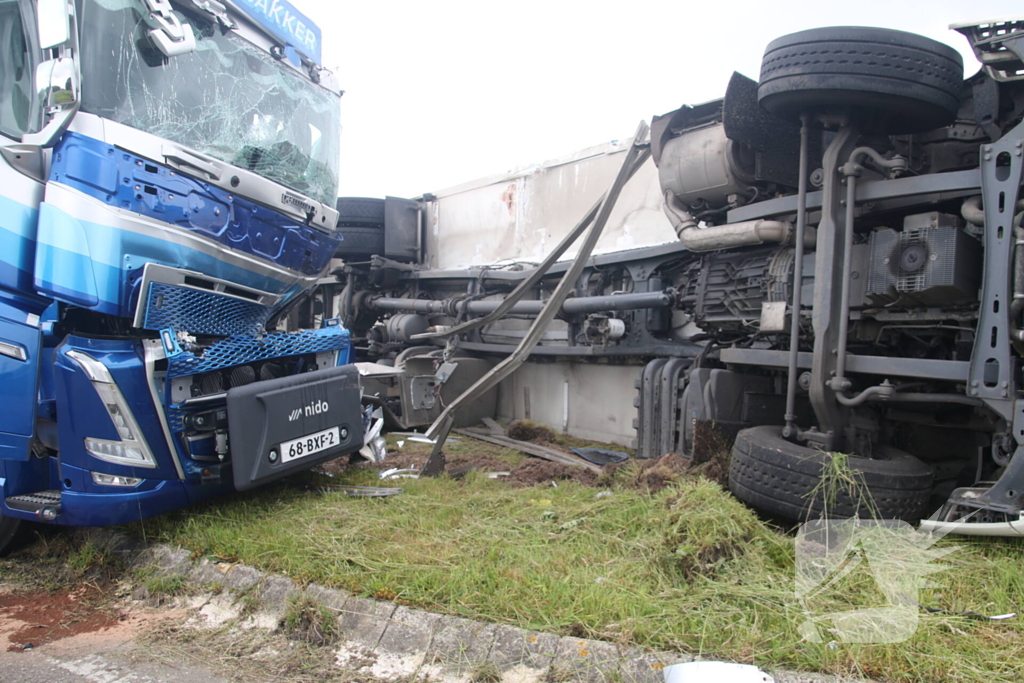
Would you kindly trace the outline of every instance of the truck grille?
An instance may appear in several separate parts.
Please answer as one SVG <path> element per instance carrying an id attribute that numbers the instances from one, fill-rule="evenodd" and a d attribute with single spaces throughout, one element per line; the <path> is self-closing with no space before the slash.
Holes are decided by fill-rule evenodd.
<path id="1" fill-rule="evenodd" d="M 182 377 L 279 358 L 347 349 L 351 334 L 342 327 L 329 327 L 321 330 L 303 330 L 292 333 L 274 333 L 262 337 L 246 336 L 235 336 L 219 341 L 207 348 L 201 356 L 186 352 L 171 357 L 168 362 L 168 378 Z"/>
<path id="2" fill-rule="evenodd" d="M 193 334 L 203 334 L 219 336 L 244 335 L 256 335 L 262 330 L 271 312 L 270 308 L 259 303 L 217 293 L 153 282 L 149 286 L 148 296 L 145 309 L 144 325 L 146 329 L 159 330 L 171 328 L 186 330 Z"/>

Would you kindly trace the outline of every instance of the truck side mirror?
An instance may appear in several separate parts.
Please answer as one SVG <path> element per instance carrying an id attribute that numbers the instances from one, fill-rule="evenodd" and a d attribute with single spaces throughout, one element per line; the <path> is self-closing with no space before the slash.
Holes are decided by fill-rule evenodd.
<path id="1" fill-rule="evenodd" d="M 48 147 L 52 146 L 67 127 L 78 110 L 80 97 L 78 66 L 72 58 L 64 57 L 41 62 L 36 68 L 35 80 L 40 106 L 43 112 L 50 119 L 39 133 L 26 134 L 22 138 L 22 143 Z"/>
<path id="2" fill-rule="evenodd" d="M 38 90 L 39 103 L 44 111 L 50 111 L 55 108 L 63 108 L 71 106 L 77 103 L 79 98 L 79 89 L 77 69 L 73 59 L 64 57 L 45 61 L 36 66 L 36 83 Z"/>
<path id="3" fill-rule="evenodd" d="M 45 50 L 62 45 L 70 40 L 69 15 L 68 4 L 67 0 L 38 0 L 37 9 L 37 24 L 40 47 Z"/>

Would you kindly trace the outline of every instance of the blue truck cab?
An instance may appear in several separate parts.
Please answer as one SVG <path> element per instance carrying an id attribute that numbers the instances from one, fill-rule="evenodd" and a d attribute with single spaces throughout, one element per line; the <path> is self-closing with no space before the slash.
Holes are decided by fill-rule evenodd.
<path id="1" fill-rule="evenodd" d="M 278 321 L 318 284 L 339 244 L 336 210 L 340 93 L 321 64 L 321 33 L 315 25 L 284 0 L 0 0 L 0 552 L 24 520 L 71 526 L 113 525 L 144 519 L 232 490 L 245 490 L 353 451 L 363 446 L 360 383 L 350 359 L 350 333 L 327 319 L 318 329 L 279 333 Z"/>

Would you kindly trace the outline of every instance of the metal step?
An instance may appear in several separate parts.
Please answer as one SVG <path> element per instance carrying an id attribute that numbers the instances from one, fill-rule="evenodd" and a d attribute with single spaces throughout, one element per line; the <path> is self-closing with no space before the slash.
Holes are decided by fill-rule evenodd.
<path id="1" fill-rule="evenodd" d="M 59 515 L 61 507 L 61 490 L 48 490 L 32 493 L 9 497 L 5 499 L 6 506 L 11 509 L 34 513 L 41 521 L 52 521 Z"/>

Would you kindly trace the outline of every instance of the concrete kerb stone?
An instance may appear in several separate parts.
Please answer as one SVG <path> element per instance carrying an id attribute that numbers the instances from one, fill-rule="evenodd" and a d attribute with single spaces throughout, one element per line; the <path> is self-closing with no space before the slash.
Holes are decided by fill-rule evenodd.
<path id="1" fill-rule="evenodd" d="M 489 661 L 499 626 L 456 617 L 443 616 L 438 621 L 430 644 L 427 650 L 426 663 L 439 666 L 459 674 L 468 673 Z"/>
<path id="2" fill-rule="evenodd" d="M 259 583 L 263 575 L 255 569 L 242 565 L 223 565 L 222 571 L 223 575 L 223 582 L 226 588 L 243 593 L 251 589 Z"/>
<path id="3" fill-rule="evenodd" d="M 371 649 L 376 648 L 388 625 L 389 620 L 397 608 L 395 604 L 389 602 L 352 596 L 345 602 L 340 621 L 340 635 L 344 639 Z"/>
<path id="4" fill-rule="evenodd" d="M 177 549 L 164 545 L 158 545 L 150 548 L 139 557 L 142 566 L 153 566 L 159 574 L 167 576 L 187 576 L 193 567 L 190 553 L 182 549 Z"/>
<path id="5" fill-rule="evenodd" d="M 291 600 L 302 592 L 291 579 L 280 575 L 271 575 L 264 578 L 257 587 L 257 596 L 259 603 L 259 611 L 264 618 L 268 617 L 273 619 L 277 623 L 283 620 Z"/>
<path id="6" fill-rule="evenodd" d="M 346 603 L 352 596 L 347 592 L 322 586 L 318 584 L 311 584 L 306 587 L 305 592 L 311 599 L 315 600 L 335 613 L 340 621 Z"/>
<path id="7" fill-rule="evenodd" d="M 437 624 L 441 619 L 440 615 L 403 606 L 399 606 L 388 620 L 386 627 L 377 645 L 378 649 L 395 654 L 426 654 Z"/>
<path id="8" fill-rule="evenodd" d="M 476 667 L 489 663 L 503 673 L 503 680 L 539 681 L 548 674 L 589 683 L 662 683 L 664 666 L 695 659 L 679 653 L 654 653 L 632 646 L 618 646 L 606 642 L 558 636 L 430 613 L 379 600 L 362 598 L 314 584 L 301 590 L 291 579 L 278 575 L 266 575 L 250 567 L 205 561 L 193 562 L 189 551 L 164 545 L 144 546 L 113 532 L 89 530 L 84 537 L 117 552 L 131 551 L 131 566 L 152 568 L 160 575 L 185 577 L 192 583 L 231 589 L 234 600 L 253 590 L 260 606 L 259 613 L 250 625 L 275 629 L 287 611 L 289 600 L 304 592 L 339 614 L 339 635 L 353 647 L 369 648 L 379 658 L 375 668 L 381 674 L 390 673 L 382 665 L 384 659 L 402 660 L 394 673 L 443 669 L 463 678 Z M 860 679 L 773 670 L 778 683 L 862 683 Z M 232 596 L 222 595 L 224 613 L 232 612 Z"/>
<path id="9" fill-rule="evenodd" d="M 204 558 L 192 567 L 187 576 L 188 580 L 195 583 L 209 585 L 211 584 L 224 583 L 224 574 L 219 568 L 218 564 Z"/>
<path id="10" fill-rule="evenodd" d="M 520 666 L 535 670 L 546 671 L 553 663 L 557 652 L 560 638 L 556 635 L 529 631 L 505 625 L 495 625 L 494 630 L 495 635 L 488 659 L 501 671 L 507 671 Z"/>
<path id="11" fill-rule="evenodd" d="M 690 657 L 677 653 L 654 653 L 635 646 L 619 646 L 619 673 L 622 683 L 661 683 L 663 679 L 663 671 L 666 666 L 673 664 L 692 661 Z"/>
<path id="12" fill-rule="evenodd" d="M 568 677 L 575 681 L 591 683 L 602 683 L 619 680 L 620 656 L 618 647 L 611 643 L 600 641 L 568 637 L 562 637 L 559 642 L 552 667 L 558 677 Z"/>

